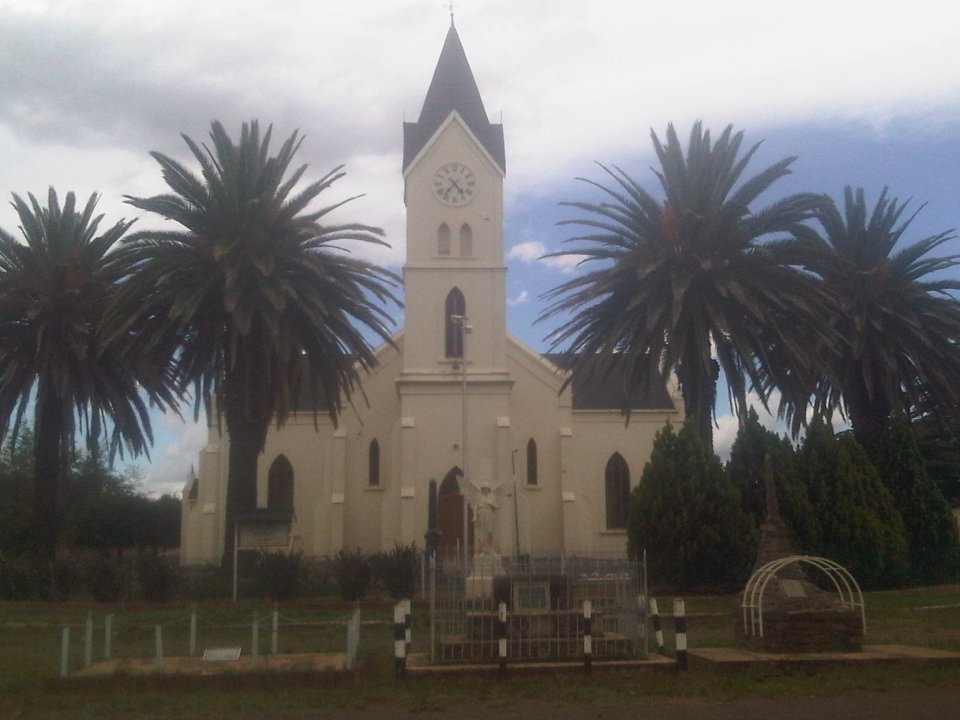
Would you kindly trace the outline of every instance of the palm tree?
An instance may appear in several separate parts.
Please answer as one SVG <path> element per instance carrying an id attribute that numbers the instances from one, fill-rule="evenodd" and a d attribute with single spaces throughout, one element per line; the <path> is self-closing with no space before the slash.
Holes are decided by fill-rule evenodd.
<path id="1" fill-rule="evenodd" d="M 811 194 L 791 195 L 755 211 L 750 206 L 779 179 L 788 174 L 794 158 L 783 159 L 749 178 L 743 175 L 759 144 L 740 154 L 743 135 L 728 126 L 714 143 L 698 121 L 693 125 L 685 155 L 673 126 L 668 126 L 665 145 L 651 132 L 660 168 L 655 171 L 665 197 L 658 201 L 623 170 L 601 166 L 613 180 L 612 186 L 584 180 L 606 194 L 603 203 L 565 202 L 587 216 L 563 222 L 586 228 L 588 233 L 566 240 L 574 246 L 555 255 L 578 255 L 600 266 L 558 286 L 545 295 L 552 302 L 540 319 L 570 314 L 550 336 L 555 348 L 565 347 L 581 364 L 597 365 L 617 353 L 637 384 L 675 369 L 683 393 L 686 416 L 696 423 L 700 437 L 712 448 L 712 423 L 719 372 L 723 370 L 733 407 L 741 418 L 747 411 L 747 392 L 753 388 L 765 403 L 774 385 L 786 394 L 809 395 L 808 337 L 815 332 L 813 316 L 821 300 L 810 278 L 778 261 L 779 245 L 760 240 L 791 231 L 810 217 L 822 198 Z"/>
<path id="2" fill-rule="evenodd" d="M 960 281 L 943 273 L 960 264 L 960 255 L 929 257 L 930 253 L 954 237 L 951 231 L 935 234 L 897 250 L 898 244 L 921 208 L 904 218 L 908 203 L 889 198 L 885 187 L 872 210 L 868 210 L 863 189 L 845 188 L 843 214 L 833 202 L 822 205 L 816 217 L 823 233 L 806 226 L 791 245 L 797 262 L 820 278 L 831 299 L 830 323 L 843 341 L 822 349 L 824 369 L 830 376 L 821 378 L 815 402 L 817 412 L 828 414 L 839 406 L 850 421 L 856 439 L 869 450 L 885 432 L 892 413 L 908 413 L 913 407 L 954 408 L 960 404 L 960 303 L 954 293 L 960 289 Z"/>
<path id="3" fill-rule="evenodd" d="M 397 277 L 369 263 L 349 256 L 339 247 L 344 240 L 383 244 L 381 230 L 361 224 L 324 225 L 321 221 L 344 201 L 305 213 L 307 205 L 344 174 L 340 167 L 294 194 L 306 166 L 286 174 L 302 139 L 296 131 L 270 156 L 271 127 L 262 137 L 257 122 L 243 125 L 239 142 L 235 143 L 219 122 L 212 123 L 210 148 L 183 137 L 201 170 L 202 178 L 167 156 L 154 152 L 171 193 L 147 198 L 127 197 L 128 203 L 176 222 L 183 229 L 141 232 L 128 239 L 117 253 L 127 275 L 111 323 L 122 332 L 140 325 L 136 347 L 149 354 L 163 348 L 174 360 L 180 377 L 194 389 L 195 415 L 212 397 L 230 436 L 225 545 L 230 552 L 237 512 L 255 509 L 257 463 L 272 418 L 280 426 L 291 412 L 301 385 L 308 385 L 316 407 L 324 396 L 334 421 L 363 371 L 375 365 L 375 357 L 361 327 L 386 340 L 389 336 L 386 303 L 394 301 L 390 288 Z"/>
<path id="4" fill-rule="evenodd" d="M 162 369 L 148 370 L 146 363 L 126 357 L 116 343 L 106 342 L 99 323 L 117 289 L 117 277 L 109 253 L 132 224 L 122 220 L 98 236 L 102 216 L 94 216 L 98 198 L 94 193 L 82 210 L 77 208 L 74 193 L 68 193 L 62 208 L 52 187 L 45 208 L 30 194 L 28 203 L 15 194 L 12 204 L 18 214 L 24 243 L 0 229 L 0 439 L 16 438 L 26 414 L 33 411 L 35 495 L 32 524 L 38 551 L 52 557 L 60 532 L 58 498 L 77 432 L 85 435 L 92 451 L 109 436 L 111 451 L 146 452 L 152 439 L 146 399 L 171 402 L 170 386 L 154 382 L 165 378 Z"/>

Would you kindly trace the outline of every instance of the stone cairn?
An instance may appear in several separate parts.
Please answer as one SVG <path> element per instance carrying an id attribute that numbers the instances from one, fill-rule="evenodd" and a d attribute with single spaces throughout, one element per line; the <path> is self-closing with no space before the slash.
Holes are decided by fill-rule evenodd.
<path id="1" fill-rule="evenodd" d="M 817 586 L 806 573 L 801 563 L 791 563 L 782 568 L 768 583 L 762 597 L 763 619 L 763 636 L 744 625 L 743 592 L 738 595 L 735 610 L 735 633 L 738 644 L 757 651 L 780 653 L 841 651 L 858 651 L 862 649 L 862 625 L 860 611 L 844 605 L 832 587 L 827 591 Z M 766 455 L 764 465 L 765 513 L 757 555 L 752 574 L 772 561 L 797 555 L 788 530 L 781 518 L 770 456 Z"/>

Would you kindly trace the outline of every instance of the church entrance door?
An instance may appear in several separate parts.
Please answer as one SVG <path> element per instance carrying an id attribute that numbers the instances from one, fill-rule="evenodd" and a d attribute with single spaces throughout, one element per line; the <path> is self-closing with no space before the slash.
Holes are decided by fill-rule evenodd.
<path id="1" fill-rule="evenodd" d="M 464 498 L 457 478 L 462 478 L 462 471 L 455 467 L 448 472 L 441 484 L 438 491 L 437 512 L 437 525 L 441 534 L 438 545 L 438 553 L 442 559 L 455 559 L 462 553 L 464 522 Z M 468 507 L 468 513 L 472 510 Z"/>

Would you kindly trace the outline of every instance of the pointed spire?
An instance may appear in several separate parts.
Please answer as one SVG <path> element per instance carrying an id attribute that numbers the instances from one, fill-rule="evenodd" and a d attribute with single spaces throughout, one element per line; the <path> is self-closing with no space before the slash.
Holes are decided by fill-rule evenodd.
<path id="1" fill-rule="evenodd" d="M 404 123 L 404 170 L 450 114 L 456 111 L 502 169 L 505 169 L 502 126 L 490 123 L 478 88 L 461 42 L 453 22 L 451 6 L 451 23 L 417 123 Z"/>

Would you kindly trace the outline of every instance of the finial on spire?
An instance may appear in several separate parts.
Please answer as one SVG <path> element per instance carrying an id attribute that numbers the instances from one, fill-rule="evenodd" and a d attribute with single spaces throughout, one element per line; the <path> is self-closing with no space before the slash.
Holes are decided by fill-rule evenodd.
<path id="1" fill-rule="evenodd" d="M 454 7 L 453 0 L 449 0 L 449 11 L 451 22 L 451 27 L 455 26 L 454 25 Z"/>

